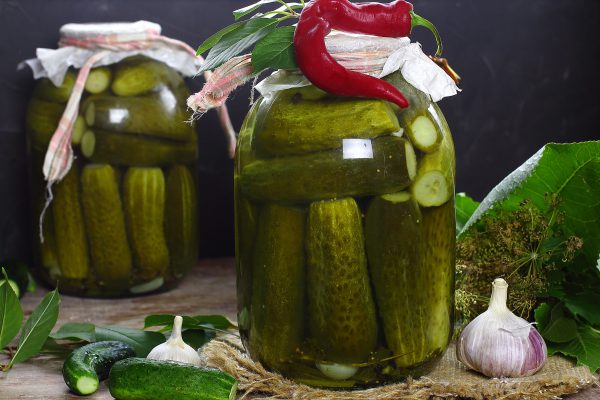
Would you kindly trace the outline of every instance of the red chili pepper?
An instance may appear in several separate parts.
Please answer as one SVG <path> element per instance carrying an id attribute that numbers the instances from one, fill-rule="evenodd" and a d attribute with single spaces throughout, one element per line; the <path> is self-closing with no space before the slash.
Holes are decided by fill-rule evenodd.
<path id="1" fill-rule="evenodd" d="M 334 60 L 327 50 L 325 44 L 325 38 L 333 28 L 342 31 L 386 37 L 407 37 L 416 21 L 422 26 L 429 22 L 415 15 L 412 11 L 412 5 L 404 0 L 397 0 L 387 4 L 379 3 L 351 3 L 347 0 L 312 0 L 303 10 L 295 31 L 294 44 L 298 66 L 305 76 L 316 86 L 330 93 L 338 95 L 386 99 L 405 109 L 409 103 L 399 90 L 385 81 L 368 75 L 348 70 Z"/>

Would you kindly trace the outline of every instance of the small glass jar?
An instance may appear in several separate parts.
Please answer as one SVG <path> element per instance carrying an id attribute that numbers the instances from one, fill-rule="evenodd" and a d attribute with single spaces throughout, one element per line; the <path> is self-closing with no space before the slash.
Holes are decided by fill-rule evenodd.
<path id="1" fill-rule="evenodd" d="M 386 78 L 407 96 L 411 106 L 404 110 L 381 100 L 335 97 L 310 86 L 280 91 L 254 105 L 239 135 L 235 175 L 236 249 L 238 295 L 238 323 L 244 344 L 254 360 L 299 382 L 322 387 L 363 387 L 392 382 L 427 372 L 442 355 L 450 339 L 453 315 L 455 226 L 454 199 L 454 147 L 449 129 L 438 106 L 405 81 L 398 72 Z"/>
<path id="2" fill-rule="evenodd" d="M 38 219 L 46 201 L 46 183 L 43 178 L 42 168 L 47 148 L 67 103 L 77 76 L 77 70 L 69 69 L 61 86 L 57 87 L 47 77 L 38 81 L 27 110 L 26 125 L 30 163 L 35 264 L 40 275 L 48 285 L 58 285 L 60 292 L 82 296 L 109 297 L 140 294 L 169 288 L 196 263 L 198 250 L 196 185 L 197 139 L 194 127 L 187 123 L 186 101 L 189 93 L 182 76 L 168 65 L 141 55 L 124 58 L 117 63 L 92 69 L 86 83 L 72 135 L 72 146 L 75 156 L 71 169 L 63 179 L 52 187 L 53 197 L 42 221 Z M 40 244 L 40 225 L 44 239 Z"/>

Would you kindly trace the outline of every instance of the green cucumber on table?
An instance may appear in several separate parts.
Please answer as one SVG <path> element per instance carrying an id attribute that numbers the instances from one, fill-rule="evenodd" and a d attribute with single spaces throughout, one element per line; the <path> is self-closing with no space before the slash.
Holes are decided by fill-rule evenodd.
<path id="1" fill-rule="evenodd" d="M 112 396 L 119 400 L 165 400 L 169 399 L 186 400 L 230 400 L 235 399 L 237 388 L 237 381 L 230 375 L 216 369 L 204 368 L 182 363 L 167 361 L 162 361 L 140 358 L 128 358 L 114 364 L 109 375 L 109 389 Z"/>
<path id="2" fill-rule="evenodd" d="M 76 349 L 68 356 L 63 365 L 62 373 L 66 384 L 73 392 L 79 395 L 87 395 L 93 393 L 98 389 L 99 381 L 107 378 L 110 370 L 114 363 L 120 360 L 135 356 L 135 352 L 133 348 L 126 344 L 118 341 L 102 341 L 89 344 Z"/>

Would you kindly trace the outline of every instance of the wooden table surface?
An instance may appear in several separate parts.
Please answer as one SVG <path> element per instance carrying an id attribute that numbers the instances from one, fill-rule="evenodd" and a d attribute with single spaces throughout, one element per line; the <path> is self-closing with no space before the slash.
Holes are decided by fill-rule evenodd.
<path id="1" fill-rule="evenodd" d="M 235 321 L 236 310 L 235 289 L 235 274 L 233 258 L 206 260 L 202 261 L 175 290 L 165 293 L 134 298 L 113 300 L 85 299 L 63 295 L 57 327 L 67 322 L 92 322 L 99 325 L 112 324 L 142 329 L 145 315 L 163 313 L 185 315 L 212 314 L 222 314 Z M 40 356 L 21 364 L 17 364 L 8 374 L 0 374 L 0 400 L 33 399 L 37 400 L 80 399 L 84 398 L 70 393 L 65 385 L 61 375 L 62 359 Z M 35 293 L 26 295 L 22 300 L 24 309 L 27 316 L 48 290 L 39 288 Z M 571 400 L 583 400 L 600 399 L 600 389 L 592 388 L 564 398 Z M 85 399 L 112 399 L 104 381 L 98 391 Z M 0 363 L 7 362 L 0 355 Z"/>

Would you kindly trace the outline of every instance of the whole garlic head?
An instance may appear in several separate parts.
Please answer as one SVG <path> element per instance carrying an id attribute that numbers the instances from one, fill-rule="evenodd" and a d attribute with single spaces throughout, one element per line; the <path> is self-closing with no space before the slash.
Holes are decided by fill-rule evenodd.
<path id="1" fill-rule="evenodd" d="M 201 359 L 197 352 L 183 341 L 181 332 L 182 322 L 182 316 L 176 316 L 174 320 L 173 326 L 170 338 L 164 343 L 157 346 L 148 354 L 146 358 L 158 360 L 169 360 L 201 366 Z"/>
<path id="2" fill-rule="evenodd" d="M 527 321 L 513 314 L 506 306 L 508 283 L 503 279 L 499 278 L 494 280 L 491 298 L 488 310 L 481 314 L 468 324 L 459 337 L 456 348 L 457 358 L 468 367 L 490 377 L 520 377 L 532 375 L 542 368 L 547 357 L 547 347 L 539 332 Z"/>

